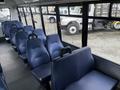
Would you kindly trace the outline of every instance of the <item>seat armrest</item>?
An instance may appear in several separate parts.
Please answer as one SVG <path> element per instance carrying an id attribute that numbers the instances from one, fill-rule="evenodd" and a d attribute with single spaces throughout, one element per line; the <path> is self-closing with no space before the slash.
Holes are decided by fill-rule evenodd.
<path id="1" fill-rule="evenodd" d="M 72 51 L 71 47 L 69 46 L 67 46 L 61 49 L 61 53 L 60 56 L 63 57 L 63 55 L 67 53 L 71 53 Z"/>

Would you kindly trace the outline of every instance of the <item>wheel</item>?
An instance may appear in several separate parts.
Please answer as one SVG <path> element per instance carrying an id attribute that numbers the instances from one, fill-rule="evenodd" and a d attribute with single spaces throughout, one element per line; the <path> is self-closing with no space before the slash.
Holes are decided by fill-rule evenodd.
<path id="1" fill-rule="evenodd" d="M 56 18 L 52 17 L 50 18 L 49 19 L 50 24 L 51 23 L 55 23 L 55 19 Z"/>
<path id="2" fill-rule="evenodd" d="M 118 21 L 113 23 L 113 28 L 117 30 L 120 30 L 120 22 Z"/>
<path id="3" fill-rule="evenodd" d="M 78 24 L 74 23 L 72 23 L 67 26 L 67 30 L 69 34 L 73 35 L 77 33 L 78 33 L 79 29 L 79 28 Z"/>

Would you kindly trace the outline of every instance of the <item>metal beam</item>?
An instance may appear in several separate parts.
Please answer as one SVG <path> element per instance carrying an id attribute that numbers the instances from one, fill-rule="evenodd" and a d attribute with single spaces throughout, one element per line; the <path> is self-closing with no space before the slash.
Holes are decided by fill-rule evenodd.
<path id="1" fill-rule="evenodd" d="M 62 40 L 61 30 L 60 25 L 60 16 L 59 7 L 58 6 L 54 7 L 56 8 L 56 15 L 57 27 L 57 31 L 60 38 Z"/>
<path id="2" fill-rule="evenodd" d="M 82 16 L 83 20 L 82 27 L 83 25 L 82 32 L 82 47 L 83 47 L 87 46 L 88 34 L 88 18 L 89 4 L 87 3 L 83 3 L 83 11 L 84 11 Z"/>
<path id="3" fill-rule="evenodd" d="M 17 9 L 19 21 L 22 22 L 20 14 L 18 7 L 15 9 Z"/>
<path id="4" fill-rule="evenodd" d="M 31 7 L 29 7 L 30 12 L 32 21 L 33 27 L 35 30 L 35 24 L 33 15 Z"/>
<path id="5" fill-rule="evenodd" d="M 22 9 L 25 21 L 26 25 L 28 25 L 27 20 L 25 13 L 23 6 Z"/>
<path id="6" fill-rule="evenodd" d="M 46 36 L 45 28 L 43 15 L 41 6 L 39 6 L 40 14 L 42 26 L 43 30 Z"/>

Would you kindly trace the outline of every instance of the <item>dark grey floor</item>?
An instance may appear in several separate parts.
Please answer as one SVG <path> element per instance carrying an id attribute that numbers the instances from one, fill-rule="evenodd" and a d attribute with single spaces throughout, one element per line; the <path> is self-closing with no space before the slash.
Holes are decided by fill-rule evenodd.
<path id="1" fill-rule="evenodd" d="M 29 69 L 28 68 L 19 57 L 17 53 L 18 52 L 15 52 L 11 45 L 5 42 L 4 43 L 0 43 L 0 61 L 2 65 L 6 80 L 7 84 L 8 84 L 9 90 L 43 90 L 39 83 L 37 81 L 32 75 Z"/>

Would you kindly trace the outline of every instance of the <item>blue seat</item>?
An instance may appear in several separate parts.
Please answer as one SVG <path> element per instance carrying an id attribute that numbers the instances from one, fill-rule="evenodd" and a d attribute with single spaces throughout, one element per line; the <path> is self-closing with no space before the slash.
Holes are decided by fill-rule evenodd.
<path id="1" fill-rule="evenodd" d="M 46 48 L 45 47 L 43 42 L 41 42 L 43 41 L 39 39 L 36 35 L 37 34 L 32 33 L 34 34 L 30 34 L 27 41 L 27 54 L 28 62 L 32 69 L 33 69 L 43 64 L 49 63 L 50 62 L 50 58 Z"/>
<path id="2" fill-rule="evenodd" d="M 34 30 L 34 28 L 30 25 L 26 26 L 23 27 L 25 32 L 28 33 L 28 36 L 30 33 L 31 35 Z"/>
<path id="3" fill-rule="evenodd" d="M 17 21 L 12 21 L 14 22 L 10 22 L 12 23 L 11 28 L 9 32 L 10 36 L 9 37 L 12 44 L 13 45 L 15 45 L 15 35 L 17 32 L 19 30 L 24 27 L 22 25 L 21 23 Z"/>
<path id="4" fill-rule="evenodd" d="M 11 44 L 15 46 L 16 42 L 15 40 L 15 36 L 16 32 L 18 32 L 19 29 L 18 29 L 16 25 L 13 24 L 13 25 L 10 31 L 10 36 L 9 36 L 11 43 Z"/>
<path id="5" fill-rule="evenodd" d="M 46 45 L 46 36 L 43 30 L 41 29 L 35 29 L 34 32 L 36 34 L 40 40 L 42 40 L 45 45 Z"/>
<path id="6" fill-rule="evenodd" d="M 60 40 L 59 35 L 57 34 L 51 34 L 53 35 L 48 35 L 47 38 L 47 43 L 46 41 L 47 48 L 52 59 L 53 59 L 60 56 L 61 54 L 61 49 L 65 48 L 64 47 L 61 41 Z"/>
<path id="7" fill-rule="evenodd" d="M 5 37 L 9 39 L 9 33 L 11 25 L 11 21 L 4 21 L 6 22 L 2 22 L 2 30 L 5 35 Z"/>
<path id="8" fill-rule="evenodd" d="M 18 31 L 15 36 L 16 38 L 16 47 L 19 54 L 22 59 L 25 60 L 26 58 L 26 48 L 28 35 L 24 30 L 25 29 L 22 29 Z"/>
<path id="9" fill-rule="evenodd" d="M 3 32 L 5 35 L 5 37 L 9 39 L 10 37 L 10 31 L 12 27 L 13 23 L 14 24 L 18 27 L 22 27 L 23 26 L 22 23 L 18 22 L 20 21 L 14 20 L 12 21 L 8 21 L 2 22 L 2 26 Z"/>
<path id="10" fill-rule="evenodd" d="M 0 67 L 0 90 L 8 90 L 8 89 L 5 79 L 2 69 L 1 64 Z"/>
<path id="11" fill-rule="evenodd" d="M 105 74 L 94 69 L 94 59 L 91 53 L 91 52 L 90 48 L 86 47 L 85 48 L 79 49 L 75 51 L 71 54 L 64 57 L 53 62 L 52 65 L 52 86 L 53 90 L 113 90 L 113 89 L 117 83 L 117 80 L 112 78 L 109 76 Z"/>

